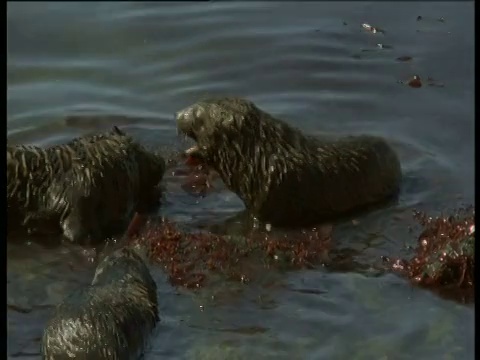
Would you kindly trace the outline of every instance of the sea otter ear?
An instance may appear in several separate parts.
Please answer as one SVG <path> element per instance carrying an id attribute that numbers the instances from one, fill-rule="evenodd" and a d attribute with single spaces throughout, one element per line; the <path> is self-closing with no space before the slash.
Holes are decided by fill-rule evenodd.
<path id="1" fill-rule="evenodd" d="M 243 126 L 246 120 L 246 117 L 244 115 L 238 114 L 234 116 L 232 116 L 231 122 L 234 123 L 237 128 Z"/>

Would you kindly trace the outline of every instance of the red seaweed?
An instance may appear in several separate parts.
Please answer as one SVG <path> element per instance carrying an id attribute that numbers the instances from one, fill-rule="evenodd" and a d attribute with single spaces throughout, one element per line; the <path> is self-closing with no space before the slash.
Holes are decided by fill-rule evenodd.
<path id="1" fill-rule="evenodd" d="M 268 232 L 253 231 L 249 236 L 223 236 L 207 232 L 199 232 L 191 233 L 182 231 L 170 221 L 164 220 L 158 223 L 149 224 L 142 233 L 130 241 L 148 246 L 151 259 L 162 265 L 166 272 L 172 285 L 184 287 L 189 289 L 202 287 L 213 274 L 220 275 L 228 279 L 242 283 L 246 283 L 254 279 L 259 266 L 265 268 L 275 267 L 279 269 L 294 269 L 311 268 L 319 264 L 328 250 L 330 242 L 330 233 L 323 228 L 297 232 L 297 236 L 278 235 Z"/>
<path id="2" fill-rule="evenodd" d="M 458 295 L 462 298 L 470 298 L 474 296 L 475 278 L 475 258 L 474 254 L 475 240 L 475 212 L 473 207 L 458 210 L 453 216 L 441 216 L 434 218 L 428 216 L 422 212 L 414 212 L 414 217 L 423 229 L 418 239 L 418 244 L 414 255 L 410 260 L 400 259 L 386 260 L 393 270 L 407 277 L 414 284 L 456 297 Z"/>

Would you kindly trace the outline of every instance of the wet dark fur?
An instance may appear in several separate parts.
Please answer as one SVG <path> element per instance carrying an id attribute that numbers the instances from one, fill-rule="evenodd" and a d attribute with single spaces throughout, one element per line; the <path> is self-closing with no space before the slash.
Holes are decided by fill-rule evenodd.
<path id="1" fill-rule="evenodd" d="M 143 351 L 148 338 L 159 319 L 156 285 L 146 265 L 140 256 L 136 254 L 135 250 L 123 248 L 106 257 L 98 266 L 91 286 L 76 291 L 57 307 L 53 316 L 47 323 L 42 340 L 42 357 L 47 360 L 76 359 L 107 359 L 111 360 L 120 359 L 137 359 Z"/>
<path id="2" fill-rule="evenodd" d="M 313 224 L 322 220 L 347 214 L 390 199 L 398 193 L 401 179 L 401 169 L 398 157 L 393 150 L 382 138 L 371 136 L 350 136 L 336 139 L 330 138 L 319 139 L 306 136 L 297 129 L 259 109 L 252 102 L 238 98 L 221 98 L 201 101 L 177 113 L 177 123 L 179 130 L 197 142 L 199 156 L 211 167 L 219 173 L 226 186 L 240 197 L 248 210 L 260 219 L 277 225 L 292 226 Z"/>
<path id="3" fill-rule="evenodd" d="M 83 242 L 89 239 L 98 241 L 109 235 L 132 216 L 133 211 L 143 212 L 153 207 L 158 201 L 159 197 L 157 185 L 163 177 L 165 162 L 161 156 L 151 153 L 117 128 L 107 133 L 91 135 L 75 139 L 66 144 L 42 148 L 31 146 L 7 146 L 7 200 L 9 229 L 21 227 L 41 232 L 46 224 L 60 226 L 66 238 L 74 242 Z"/>

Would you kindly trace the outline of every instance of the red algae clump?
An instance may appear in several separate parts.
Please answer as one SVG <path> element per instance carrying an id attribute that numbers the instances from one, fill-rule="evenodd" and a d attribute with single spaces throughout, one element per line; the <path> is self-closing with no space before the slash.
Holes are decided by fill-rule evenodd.
<path id="1" fill-rule="evenodd" d="M 182 180 L 181 188 L 189 195 L 197 197 L 205 197 L 214 190 L 212 183 L 219 176 L 216 172 L 203 163 L 202 159 L 194 156 L 183 153 L 177 155 L 177 158 L 170 159 L 170 164 L 172 168 L 171 175 Z"/>
<path id="2" fill-rule="evenodd" d="M 469 298 L 474 297 L 475 278 L 474 274 L 475 264 L 475 213 L 474 206 L 457 211 L 454 215 L 448 217 L 442 216 L 436 218 L 428 217 L 424 212 L 414 212 L 414 217 L 423 228 L 418 240 L 418 244 L 414 257 L 410 260 L 397 259 L 388 261 L 393 270 L 407 276 L 412 282 L 421 286 L 435 290 L 454 297 Z"/>
<path id="3" fill-rule="evenodd" d="M 170 221 L 162 220 L 161 222 L 148 224 L 142 232 L 130 241 L 147 246 L 152 260 L 162 265 L 168 275 L 172 285 L 188 288 L 200 288 L 206 283 L 210 275 L 217 274 L 227 279 L 246 283 L 255 278 L 255 269 L 274 267 L 284 270 L 291 269 L 311 268 L 322 262 L 330 244 L 330 231 L 325 232 L 324 229 L 307 231 L 298 231 L 292 236 L 255 231 L 248 236 L 222 236 L 207 232 L 196 232 L 190 233 L 182 231 Z"/>

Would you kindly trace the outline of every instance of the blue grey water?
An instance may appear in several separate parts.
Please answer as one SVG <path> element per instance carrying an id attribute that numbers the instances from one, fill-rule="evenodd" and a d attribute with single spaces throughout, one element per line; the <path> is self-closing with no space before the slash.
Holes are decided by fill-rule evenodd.
<path id="1" fill-rule="evenodd" d="M 368 133 L 382 135 L 391 141 L 400 155 L 405 177 L 398 205 L 360 217 L 357 222 L 340 224 L 333 234 L 338 246 L 355 250 L 358 262 L 375 262 L 383 255 L 401 255 L 407 245 L 415 245 L 415 233 L 409 233 L 412 209 L 419 208 L 437 214 L 474 202 L 474 2 L 336 2 L 30 2 L 9 2 L 7 8 L 7 129 L 10 142 L 46 145 L 61 142 L 86 132 L 109 128 L 112 124 L 88 121 L 65 122 L 65 116 L 72 113 L 121 114 L 143 119 L 119 124 L 143 141 L 172 150 L 183 146 L 177 137 L 172 113 L 206 95 L 236 95 L 250 98 L 262 108 L 309 133 Z M 474 359 L 474 306 L 456 303 L 409 285 L 405 280 L 393 275 L 372 276 L 367 270 L 330 272 L 320 269 L 273 275 L 277 286 L 248 285 L 238 288 L 228 284 L 196 293 L 170 287 L 160 268 L 153 270 L 159 285 L 162 323 L 154 336 L 146 359 L 462 359 Z M 75 287 L 89 282 L 93 267 L 82 253 L 65 248 L 47 249 L 30 243 L 7 244 L 8 354 L 9 358 L 39 358 L 39 339 L 51 308 Z M 214 223 L 242 209 L 241 200 L 224 189 L 202 199 L 183 193 L 171 175 L 166 177 L 167 201 L 160 213 L 185 224 Z M 417 74 L 424 84 L 418 89 L 401 83 Z M 385 31 L 373 33 L 361 26 L 366 22 Z M 410 61 L 396 60 L 409 55 Z"/>

